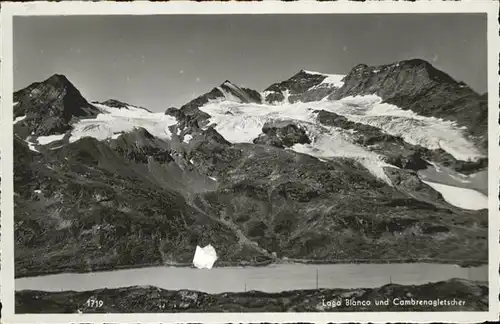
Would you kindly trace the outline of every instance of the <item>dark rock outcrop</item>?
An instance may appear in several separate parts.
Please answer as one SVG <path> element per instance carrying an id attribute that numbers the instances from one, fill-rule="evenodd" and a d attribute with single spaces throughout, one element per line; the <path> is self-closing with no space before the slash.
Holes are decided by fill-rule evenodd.
<path id="1" fill-rule="evenodd" d="M 294 121 L 288 121 L 280 121 L 268 122 L 264 125 L 262 129 L 263 133 L 258 138 L 254 139 L 253 144 L 261 144 L 270 145 L 281 148 L 290 147 L 296 144 L 310 144 L 310 140 L 304 130 L 296 125 Z"/>
<path id="2" fill-rule="evenodd" d="M 198 108 L 206 104 L 211 100 L 214 100 L 224 98 L 224 94 L 221 90 L 217 88 L 213 88 L 211 91 L 202 95 L 197 97 L 181 107 L 180 109 L 184 115 L 188 116 L 191 115 L 196 114 L 200 111 L 199 110 Z"/>
<path id="3" fill-rule="evenodd" d="M 225 91 L 236 98 L 237 98 L 243 103 L 261 103 L 262 100 L 260 95 L 257 91 L 250 89 L 246 88 L 242 88 L 227 80 L 219 86 L 214 88 L 209 92 L 202 95 L 194 99 L 188 103 L 182 106 L 180 109 L 185 115 L 189 115 L 196 114 L 199 108 L 207 103 L 211 100 L 221 99 L 225 99 L 226 97 L 223 91 Z"/>
<path id="4" fill-rule="evenodd" d="M 267 94 L 265 100 L 270 103 L 281 102 L 285 99 L 283 93 L 287 91 L 289 95 L 288 100 L 289 103 L 293 103 L 299 101 L 307 102 L 319 100 L 335 92 L 337 88 L 330 85 L 319 85 L 325 80 L 328 75 L 316 74 L 311 74 L 304 70 L 302 70 L 287 80 L 273 84 L 264 90 Z"/>
<path id="5" fill-rule="evenodd" d="M 234 84 L 227 79 L 220 87 L 232 95 L 237 98 L 243 103 L 261 103 L 262 99 L 260 93 L 255 90 L 246 88 L 242 88 Z"/>
<path id="6" fill-rule="evenodd" d="M 169 154 L 170 150 L 170 146 L 165 142 L 156 138 L 144 128 L 136 128 L 134 131 L 125 133 L 121 135 L 116 139 L 111 141 L 110 147 L 128 160 L 134 162 L 147 163 L 150 158 L 160 163 L 166 163 L 174 160 Z"/>

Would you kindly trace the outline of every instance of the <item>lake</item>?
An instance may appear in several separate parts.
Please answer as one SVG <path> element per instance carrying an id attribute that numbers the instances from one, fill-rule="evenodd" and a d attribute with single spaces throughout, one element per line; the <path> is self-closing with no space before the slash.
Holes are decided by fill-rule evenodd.
<path id="1" fill-rule="evenodd" d="M 446 264 L 415 263 L 411 264 L 399 263 L 401 264 L 328 264 L 322 265 L 300 264 L 283 264 L 260 267 L 224 267 L 208 269 L 173 267 L 150 267 L 88 273 L 65 273 L 15 279 L 15 290 L 67 291 L 65 290 L 82 291 L 105 288 L 114 288 L 149 285 L 171 290 L 191 289 L 210 293 L 233 292 L 239 292 L 247 290 L 256 290 L 268 292 L 276 292 L 299 289 L 316 289 L 316 274 L 318 274 L 318 287 L 323 288 L 368 288 L 379 287 L 391 282 L 404 285 L 413 284 L 417 285 L 457 278 L 482 281 L 488 281 L 488 265 L 472 268 L 462 268 L 455 265 Z"/>

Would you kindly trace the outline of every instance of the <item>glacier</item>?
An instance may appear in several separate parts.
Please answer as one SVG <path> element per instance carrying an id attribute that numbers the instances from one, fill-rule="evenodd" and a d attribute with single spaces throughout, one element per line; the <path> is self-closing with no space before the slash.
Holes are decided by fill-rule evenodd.
<path id="1" fill-rule="evenodd" d="M 351 141 L 351 133 L 339 128 L 320 125 L 316 120 L 316 110 L 325 110 L 345 117 L 351 121 L 376 127 L 389 134 L 402 137 L 408 143 L 422 146 L 429 149 L 442 149 L 454 156 L 457 160 L 470 161 L 484 157 L 475 146 L 463 135 L 463 129 L 459 127 L 453 122 L 433 117 L 421 116 L 412 111 L 402 109 L 394 105 L 383 103 L 380 97 L 373 95 L 348 97 L 335 101 L 297 102 L 292 104 L 285 101 L 278 104 L 248 104 L 226 100 L 211 101 L 198 109 L 210 115 L 210 122 L 221 135 L 232 143 L 250 143 L 262 133 L 262 128 L 266 122 L 274 120 L 294 120 L 300 126 L 306 129 L 311 140 L 312 144 L 298 144 L 292 147 L 293 150 L 327 160 L 334 157 L 349 157 L 358 161 L 380 179 L 390 183 L 382 168 L 392 166 L 385 163 L 379 155 Z"/>
<path id="2" fill-rule="evenodd" d="M 432 117 L 421 116 L 412 111 L 402 109 L 394 105 L 383 103 L 381 98 L 373 95 L 368 96 L 348 97 L 336 101 L 298 102 L 292 104 L 286 103 L 276 104 L 247 104 L 231 101 L 212 101 L 199 108 L 211 116 L 211 123 L 216 125 L 216 130 L 230 142 L 250 142 L 260 134 L 263 125 L 268 121 L 275 119 L 289 119 L 306 122 L 312 125 L 316 124 L 314 110 L 322 110 L 332 112 L 345 117 L 351 121 L 376 127 L 391 135 L 402 137 L 408 143 L 421 146 L 432 150 L 441 148 L 459 160 L 465 161 L 476 160 L 485 156 L 464 136 L 463 129 L 457 126 L 454 122 Z"/>
<path id="3" fill-rule="evenodd" d="M 168 140 L 172 137 L 169 127 L 177 123 L 176 118 L 162 113 L 152 113 L 144 109 L 132 106 L 128 106 L 126 109 L 122 108 L 116 108 L 94 103 L 94 104 L 102 113 L 98 114 L 95 119 L 83 119 L 74 124 L 69 139 L 70 144 L 84 137 L 92 137 L 99 140 L 114 139 L 118 138 L 122 133 L 131 131 L 139 127 L 144 128 L 153 135 L 161 139 Z M 65 134 L 58 134 L 56 135 L 42 136 L 38 137 L 38 143 L 44 145 L 62 139 Z"/>

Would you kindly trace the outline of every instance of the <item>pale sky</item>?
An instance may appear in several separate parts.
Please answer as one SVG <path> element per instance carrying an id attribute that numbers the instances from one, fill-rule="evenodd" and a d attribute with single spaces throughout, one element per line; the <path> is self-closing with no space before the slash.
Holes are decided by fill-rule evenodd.
<path id="1" fill-rule="evenodd" d="M 422 58 L 481 93 L 487 90 L 486 14 L 394 14 L 336 15 L 325 14 L 321 15 L 204 15 L 100 16 L 14 17 L 14 90 L 28 86 L 32 82 L 41 81 L 56 73 L 66 75 L 89 101 L 113 98 L 160 112 L 171 106 L 178 107 L 226 80 L 261 91 L 274 82 L 286 79 L 302 69 L 338 74 L 344 74 L 357 64 L 379 65 L 412 58 Z"/>

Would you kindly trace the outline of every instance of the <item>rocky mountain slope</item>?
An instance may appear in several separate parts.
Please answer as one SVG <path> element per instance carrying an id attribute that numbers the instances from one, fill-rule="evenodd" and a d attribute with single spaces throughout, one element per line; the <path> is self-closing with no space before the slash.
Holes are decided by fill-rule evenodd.
<path id="1" fill-rule="evenodd" d="M 82 97 L 80 93 L 69 81 L 65 76 L 56 74 L 43 82 L 36 82 L 25 88 L 14 93 L 14 100 L 16 107 L 14 110 L 14 117 L 18 117 L 22 116 L 20 123 L 28 130 L 30 135 L 40 136 L 58 134 L 63 133 L 71 129 L 70 124 L 76 118 L 86 117 L 87 118 L 94 117 L 99 113 L 98 109 L 89 103 Z"/>
<path id="2" fill-rule="evenodd" d="M 459 206 L 442 186 L 469 192 L 487 187 L 476 174 L 487 171 L 487 154 L 478 142 L 485 133 L 472 119 L 483 122 L 481 113 L 465 112 L 466 108 L 481 110 L 483 104 L 461 98 L 462 85 L 442 76 L 415 71 L 414 63 L 401 62 L 399 71 L 386 76 L 380 87 L 391 87 L 388 80 L 415 74 L 415 83 L 381 89 L 356 66 L 346 77 L 303 71 L 286 81 L 272 85 L 263 92 L 239 87 L 228 81 L 179 108 L 168 108 L 165 113 L 156 113 L 115 100 L 89 103 L 65 77 L 57 75 L 15 93 L 14 116 L 16 277 L 60 271 L 86 271 L 119 267 L 159 264 L 190 265 L 196 245 L 213 244 L 220 258 L 216 265 L 280 262 L 377 262 L 419 260 L 460 263 L 487 263 L 487 212 L 483 200 L 474 206 Z M 416 107 L 422 93 L 432 94 L 433 106 L 438 99 L 450 106 L 455 113 Z M 391 98 L 413 98 L 411 102 L 401 99 L 402 107 L 386 103 Z M 448 104 L 448 92 L 456 90 L 461 99 Z"/>

